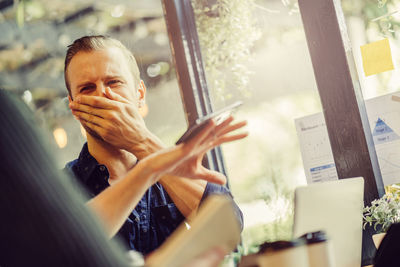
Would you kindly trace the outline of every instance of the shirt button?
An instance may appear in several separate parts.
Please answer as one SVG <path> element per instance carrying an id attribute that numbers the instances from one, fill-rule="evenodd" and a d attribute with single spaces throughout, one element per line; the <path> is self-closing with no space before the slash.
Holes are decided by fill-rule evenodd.
<path id="1" fill-rule="evenodd" d="M 104 165 L 101 165 L 99 169 L 101 170 L 99 171 L 103 171 L 102 172 L 106 170 L 104 169 L 106 169 Z"/>
<path id="2" fill-rule="evenodd" d="M 163 215 L 161 218 L 164 220 L 167 218 Z"/>
<path id="3" fill-rule="evenodd" d="M 144 230 L 143 228 L 143 232 L 146 233 L 147 231 L 146 227 Z"/>
<path id="4" fill-rule="evenodd" d="M 85 166 L 84 171 L 88 171 L 88 167 L 86 167 Z"/>

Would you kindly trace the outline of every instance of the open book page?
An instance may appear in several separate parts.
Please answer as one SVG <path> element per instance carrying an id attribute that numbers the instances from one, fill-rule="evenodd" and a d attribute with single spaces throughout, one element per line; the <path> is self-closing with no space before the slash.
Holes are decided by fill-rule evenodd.
<path id="1" fill-rule="evenodd" d="M 191 220 L 190 229 L 183 222 L 178 228 L 166 241 L 159 249 L 146 258 L 146 266 L 155 267 L 163 266 L 168 267 L 181 267 L 191 259 L 199 255 L 216 246 L 222 246 L 229 250 L 233 250 L 240 241 L 240 227 L 236 218 L 231 198 L 221 195 L 215 195 L 207 198 L 199 209 L 197 215 Z"/>

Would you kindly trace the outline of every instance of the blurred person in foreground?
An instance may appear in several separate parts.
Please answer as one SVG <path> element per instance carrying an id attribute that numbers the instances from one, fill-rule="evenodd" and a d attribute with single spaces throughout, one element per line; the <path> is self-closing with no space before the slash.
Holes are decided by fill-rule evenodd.
<path id="1" fill-rule="evenodd" d="M 0 168 L 0 212 L 2 216 L 0 223 L 0 266 L 8 267 L 17 266 L 141 266 L 141 263 L 130 262 L 117 243 L 108 239 L 99 223 L 85 206 L 82 196 L 73 190 L 71 182 L 63 177 L 65 173 L 59 172 L 55 167 L 55 163 L 35 126 L 32 113 L 26 105 L 7 94 L 4 90 L 0 90 L 0 153 L 2 161 Z M 160 150 L 143 159 L 133 168 L 126 173 L 126 177 L 104 191 L 106 195 L 116 187 L 131 188 L 135 191 L 138 199 L 153 184 L 166 174 L 177 175 L 194 178 L 198 177 L 198 164 L 206 151 L 223 143 L 243 138 L 246 134 L 229 135 L 236 128 L 231 125 L 232 117 L 218 125 L 211 121 L 199 134 L 186 143 Z M 222 248 L 214 248 L 192 260 L 186 266 L 198 267 L 218 265 L 225 253 Z M 131 193 L 124 193 L 118 201 L 132 202 Z"/>
<path id="2" fill-rule="evenodd" d="M 201 158 L 194 164 L 187 167 L 193 168 L 193 177 L 187 177 L 185 173 L 165 174 L 152 184 L 144 179 L 128 182 L 125 177 L 128 172 L 135 169 L 138 162 L 165 147 L 159 139 L 148 130 L 138 110 L 144 105 L 146 89 L 145 85 L 141 79 L 135 59 L 129 50 L 117 40 L 102 36 L 85 36 L 74 41 L 69 47 L 66 55 L 64 72 L 72 113 L 80 122 L 87 132 L 87 143 L 83 146 L 79 158 L 65 165 L 90 193 L 92 198 L 87 204 L 98 216 L 104 225 L 109 238 L 117 234 L 129 247 L 146 255 L 160 246 L 165 240 L 188 216 L 196 211 L 202 201 L 210 194 L 225 194 L 232 197 L 225 185 L 226 177 L 220 173 L 206 169 L 201 164 Z M 232 125 L 232 118 L 224 122 L 229 131 L 244 127 L 245 121 Z M 242 213 L 233 201 L 237 214 L 237 218 L 242 228 L 243 224 Z"/>

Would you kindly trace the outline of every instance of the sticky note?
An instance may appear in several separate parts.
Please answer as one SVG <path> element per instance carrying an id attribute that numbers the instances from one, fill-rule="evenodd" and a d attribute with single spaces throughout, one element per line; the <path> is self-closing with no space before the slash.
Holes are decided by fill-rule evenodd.
<path id="1" fill-rule="evenodd" d="M 386 71 L 393 70 L 394 68 L 389 41 L 387 38 L 382 40 L 361 46 L 361 52 L 363 64 L 364 71 L 366 76 L 372 75 Z"/>

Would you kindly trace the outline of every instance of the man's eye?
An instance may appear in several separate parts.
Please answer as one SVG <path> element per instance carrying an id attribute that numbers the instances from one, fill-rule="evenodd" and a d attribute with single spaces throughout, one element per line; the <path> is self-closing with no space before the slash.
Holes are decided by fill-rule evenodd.
<path id="1" fill-rule="evenodd" d="M 95 87 L 93 86 L 84 86 L 86 87 L 82 87 L 80 90 L 80 92 L 82 92 L 93 89 Z"/>
<path id="2" fill-rule="evenodd" d="M 89 87 L 83 87 L 83 89 L 82 87 L 80 91 L 82 92 L 89 89 Z"/>
<path id="3" fill-rule="evenodd" d="M 108 85 L 117 85 L 123 83 L 119 80 L 110 80 L 108 83 Z"/>

